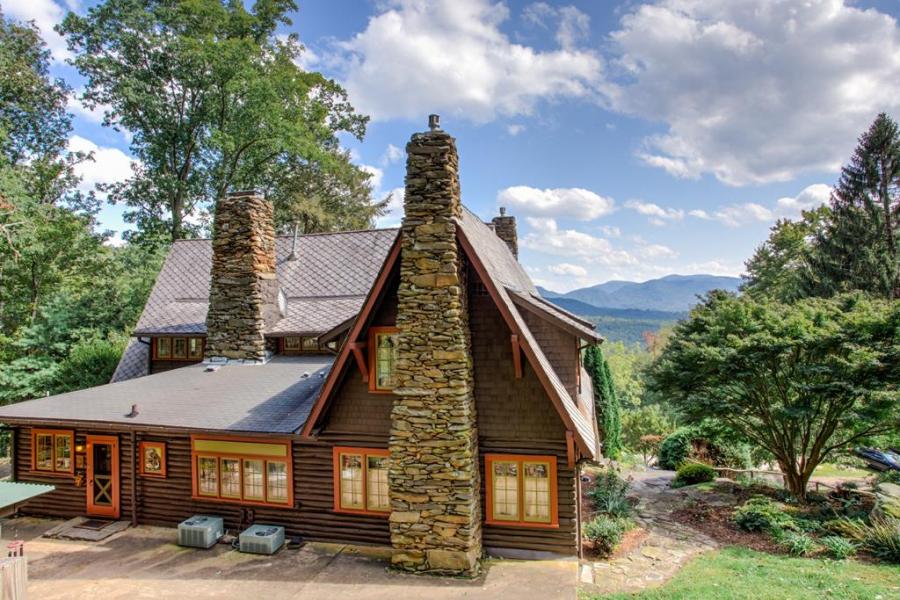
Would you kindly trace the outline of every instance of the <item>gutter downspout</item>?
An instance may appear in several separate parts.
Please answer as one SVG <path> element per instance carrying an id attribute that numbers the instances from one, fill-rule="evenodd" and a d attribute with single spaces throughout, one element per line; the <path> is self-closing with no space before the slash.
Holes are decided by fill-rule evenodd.
<path id="1" fill-rule="evenodd" d="M 135 431 L 132 429 L 130 433 L 132 457 L 130 478 L 131 482 L 131 526 L 136 527 L 138 523 L 137 514 L 136 512 L 137 508 L 136 496 L 137 492 L 136 485 L 136 471 L 139 459 L 138 454 L 137 444 Z"/>

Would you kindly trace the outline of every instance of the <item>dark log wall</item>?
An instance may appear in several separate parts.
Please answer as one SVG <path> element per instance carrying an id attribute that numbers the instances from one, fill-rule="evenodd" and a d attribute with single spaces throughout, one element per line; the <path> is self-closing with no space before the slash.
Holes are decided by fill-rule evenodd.
<path id="1" fill-rule="evenodd" d="M 523 356 L 523 377 L 515 378 L 510 332 L 494 302 L 477 280 L 477 274 L 471 272 L 470 323 L 472 335 L 472 352 L 474 365 L 476 406 L 478 413 L 480 453 L 540 455 L 556 456 L 557 466 L 558 506 L 559 525 L 558 529 L 548 529 L 484 525 L 483 544 L 488 549 L 495 548 L 540 551 L 571 555 L 577 552 L 577 530 L 576 473 L 568 464 L 564 425 L 527 360 Z M 487 479 L 482 476 L 482 499 L 484 503 L 484 483 Z"/>
<path id="2" fill-rule="evenodd" d="M 186 361 L 164 360 L 155 360 L 151 359 L 150 364 L 150 374 L 159 373 L 196 364 L 201 361 Z"/>

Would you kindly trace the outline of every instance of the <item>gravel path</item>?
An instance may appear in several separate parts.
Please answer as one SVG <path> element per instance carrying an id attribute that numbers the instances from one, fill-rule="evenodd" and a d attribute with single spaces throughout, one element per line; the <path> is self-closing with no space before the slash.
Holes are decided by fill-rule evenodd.
<path id="1" fill-rule="evenodd" d="M 595 594 L 620 593 L 631 593 L 660 585 L 671 577 L 687 562 L 698 554 L 718 547 L 715 541 L 694 529 L 672 520 L 671 513 L 684 505 L 690 498 L 690 493 L 668 487 L 675 473 L 657 471 L 636 474 L 629 495 L 639 497 L 634 520 L 649 533 L 642 543 L 623 556 L 594 562 L 584 561 L 579 574 L 583 591 Z M 717 500 L 706 493 L 703 498 L 708 502 Z"/>

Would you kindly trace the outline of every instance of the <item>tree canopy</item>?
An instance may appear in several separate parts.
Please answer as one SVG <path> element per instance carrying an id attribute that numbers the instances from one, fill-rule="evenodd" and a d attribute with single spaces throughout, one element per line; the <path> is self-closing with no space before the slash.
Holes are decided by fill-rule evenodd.
<path id="1" fill-rule="evenodd" d="M 352 208 L 345 212 L 354 224 L 377 215 L 383 206 L 371 202 L 369 175 L 350 163 L 348 155 L 340 149 L 338 135 L 344 133 L 362 139 L 368 118 L 355 113 L 342 87 L 318 73 L 305 71 L 298 66 L 303 49 L 295 35 L 277 35 L 277 25 L 291 23 L 286 13 L 297 8 L 292 0 L 257 0 L 248 11 L 242 2 L 211 0 L 172 2 L 161 0 L 107 0 L 80 16 L 70 13 L 59 28 L 75 56 L 73 64 L 87 80 L 83 100 L 88 107 L 105 106 L 104 123 L 132 133 L 131 152 L 137 160 L 129 180 L 106 187 L 111 199 L 131 207 L 125 217 L 136 224 L 143 237 L 178 239 L 194 231 L 213 201 L 230 189 L 260 189 L 281 204 L 279 214 L 284 221 L 308 220 L 318 207 L 327 212 L 336 200 L 348 199 Z M 319 219 L 320 225 L 346 228 L 339 214 Z M 321 178 L 321 183 L 311 184 L 308 177 Z M 299 215 L 291 210 L 300 205 Z"/>
<path id="2" fill-rule="evenodd" d="M 690 318 L 676 326 L 673 337 L 651 369 L 651 386 L 666 396 L 684 414 L 696 421 L 711 417 L 772 454 L 785 475 L 792 494 L 805 499 L 806 484 L 816 466 L 836 450 L 877 434 L 895 430 L 900 422 L 900 303 L 870 299 L 858 293 L 826 299 L 810 298 L 787 304 L 746 294 L 739 298 L 724 292 L 713 292 L 691 312 Z"/>

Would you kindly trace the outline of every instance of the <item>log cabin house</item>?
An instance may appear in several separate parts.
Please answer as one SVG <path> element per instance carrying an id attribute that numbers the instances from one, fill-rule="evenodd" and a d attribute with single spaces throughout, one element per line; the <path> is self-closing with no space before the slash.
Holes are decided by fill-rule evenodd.
<path id="1" fill-rule="evenodd" d="M 232 530 L 257 522 L 284 525 L 288 533 L 309 539 L 394 546 L 393 564 L 416 571 L 472 573 L 482 552 L 508 556 L 574 555 L 580 551 L 578 463 L 599 453 L 590 382 L 579 362 L 582 347 L 602 341 L 590 324 L 542 299 L 517 259 L 515 219 L 503 213 L 486 224 L 461 205 L 455 140 L 436 126 L 409 141 L 404 214 L 401 228 L 275 237 L 271 204 L 254 192 L 233 193 L 217 203 L 213 239 L 174 242 L 111 384 L 1 407 L 0 419 L 14 430 L 14 480 L 53 484 L 57 490 L 28 503 L 22 513 L 66 518 L 85 515 L 171 527 L 194 514 L 220 514 Z"/>

